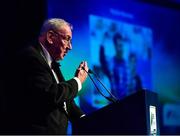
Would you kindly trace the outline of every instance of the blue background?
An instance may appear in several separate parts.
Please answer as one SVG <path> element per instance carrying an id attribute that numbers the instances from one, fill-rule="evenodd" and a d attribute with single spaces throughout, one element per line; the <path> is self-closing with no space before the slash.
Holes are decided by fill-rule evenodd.
<path id="1" fill-rule="evenodd" d="M 90 27 L 89 16 L 93 15 L 102 17 L 117 21 L 122 21 L 131 24 L 149 28 L 153 31 L 153 38 L 151 68 L 151 76 L 152 88 L 146 88 L 152 91 L 157 92 L 159 96 L 159 100 L 162 106 L 160 107 L 162 120 L 160 121 L 163 125 L 162 130 L 165 134 L 178 132 L 179 125 L 176 121 L 170 125 L 167 121 L 169 117 L 176 118 L 175 120 L 179 121 L 180 119 L 179 111 L 180 97 L 180 64 L 179 60 L 180 56 L 179 54 L 180 48 L 180 11 L 176 5 L 180 2 L 169 4 L 169 1 L 162 2 L 158 1 L 157 3 L 133 0 L 125 0 L 127 1 L 119 0 L 73 0 L 75 1 L 67 0 L 49 0 L 47 4 L 48 8 L 47 13 L 47 18 L 58 17 L 63 18 L 68 21 L 71 22 L 74 27 L 73 34 L 73 50 L 69 53 L 61 64 L 62 64 L 62 69 L 65 74 L 65 78 L 67 79 L 71 78 L 74 73 L 74 71 L 78 65 L 82 60 L 88 61 L 90 67 L 92 66 L 90 52 L 91 48 L 90 39 Z M 82 90 L 77 98 L 76 97 L 77 102 L 86 113 L 90 113 L 97 109 L 92 108 L 92 94 L 88 86 L 93 84 L 88 79 L 84 85 Z M 163 108 L 169 104 L 172 109 L 173 110 L 167 111 L 167 108 Z M 166 118 L 166 112 L 170 114 Z M 141 67 L 143 68 L 143 63 Z"/>

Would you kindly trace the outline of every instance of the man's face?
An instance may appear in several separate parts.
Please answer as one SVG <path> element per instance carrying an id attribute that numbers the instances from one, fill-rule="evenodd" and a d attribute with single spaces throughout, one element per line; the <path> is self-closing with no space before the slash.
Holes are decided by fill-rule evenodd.
<path id="1" fill-rule="evenodd" d="M 52 46 L 51 51 L 51 55 L 56 61 L 61 60 L 65 57 L 68 52 L 68 51 L 72 49 L 71 41 L 72 37 L 72 33 L 70 27 L 67 25 L 64 26 L 64 27 L 60 29 L 55 31 L 53 29 L 53 33 L 54 37 L 52 41 L 53 41 L 53 44 L 50 46 Z"/>

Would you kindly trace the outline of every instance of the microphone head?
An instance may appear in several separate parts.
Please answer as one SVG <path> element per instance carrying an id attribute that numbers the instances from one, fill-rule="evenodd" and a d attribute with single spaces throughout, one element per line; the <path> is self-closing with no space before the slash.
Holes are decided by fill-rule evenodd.
<path id="1" fill-rule="evenodd" d="M 86 71 L 84 67 L 82 67 L 82 69 L 89 73 L 92 74 L 94 72 L 90 69 L 87 71 Z"/>
<path id="2" fill-rule="evenodd" d="M 88 73 L 92 74 L 94 72 L 90 69 L 89 68 Z"/>

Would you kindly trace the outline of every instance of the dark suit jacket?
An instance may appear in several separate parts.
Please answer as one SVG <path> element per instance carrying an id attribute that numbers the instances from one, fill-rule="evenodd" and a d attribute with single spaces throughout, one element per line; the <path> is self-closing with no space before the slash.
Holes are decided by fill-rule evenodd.
<path id="1" fill-rule="evenodd" d="M 11 110 L 7 110 L 7 115 L 8 129 L 6 128 L 9 134 L 66 134 L 67 124 L 68 118 L 72 121 L 80 117 L 83 113 L 76 105 L 73 99 L 74 99 L 78 92 L 78 86 L 77 82 L 73 79 L 65 81 L 62 75 L 60 70 L 57 68 L 58 77 L 60 82 L 58 85 L 50 68 L 45 60 L 41 54 L 42 52 L 41 45 L 37 44 L 24 49 L 19 53 L 12 59 L 15 60 L 15 64 L 12 67 L 12 72 L 11 81 L 12 88 L 8 95 L 9 109 Z M 67 102 L 68 114 L 66 114 L 63 108 L 63 101 Z"/>

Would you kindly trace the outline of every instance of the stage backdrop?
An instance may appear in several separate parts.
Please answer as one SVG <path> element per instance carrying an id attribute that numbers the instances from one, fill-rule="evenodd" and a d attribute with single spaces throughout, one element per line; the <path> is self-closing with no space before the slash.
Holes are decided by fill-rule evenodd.
<path id="1" fill-rule="evenodd" d="M 165 127 L 173 127 L 173 130 L 177 130 L 178 125 L 177 121 L 180 120 L 179 112 L 172 107 L 179 107 L 180 99 L 180 64 L 179 60 L 180 42 L 180 12 L 176 7 L 174 10 L 172 5 L 154 4 L 152 3 L 140 2 L 140 0 L 85 0 L 48 0 L 48 18 L 55 17 L 63 18 L 72 23 L 74 27 L 73 32 L 73 49 L 65 58 L 63 62 L 59 62 L 62 64 L 61 68 L 65 75 L 66 80 L 70 78 L 74 75 L 74 71 L 82 60 L 88 61 L 89 67 L 98 74 L 98 75 L 107 88 L 119 99 L 121 99 L 137 91 L 141 88 L 145 88 L 158 93 L 160 102 L 164 105 L 171 103 L 170 105 L 162 107 L 162 114 L 166 113 L 162 119 L 167 121 L 161 121 Z M 81 91 L 76 99 L 76 101 L 86 113 L 90 113 L 109 104 L 95 89 L 91 81 L 88 78 Z M 108 96 L 108 93 L 103 90 L 100 85 L 98 85 L 104 94 Z M 168 121 L 173 123 L 168 124 Z"/>

